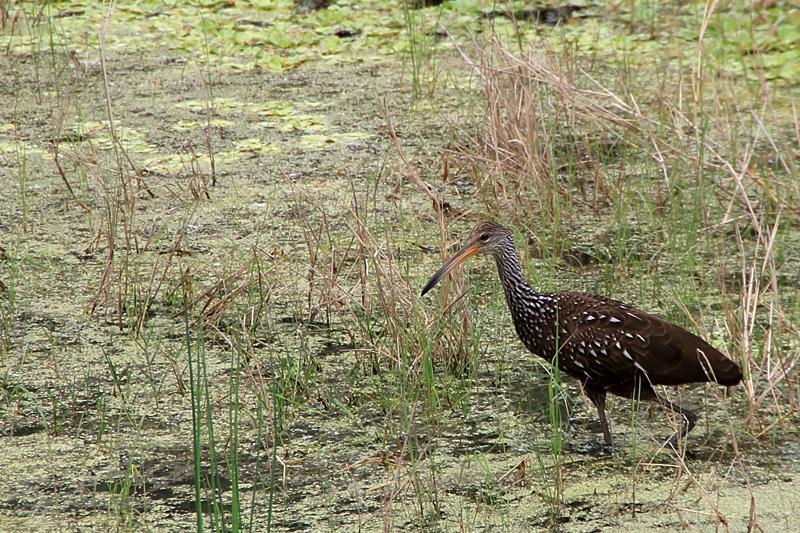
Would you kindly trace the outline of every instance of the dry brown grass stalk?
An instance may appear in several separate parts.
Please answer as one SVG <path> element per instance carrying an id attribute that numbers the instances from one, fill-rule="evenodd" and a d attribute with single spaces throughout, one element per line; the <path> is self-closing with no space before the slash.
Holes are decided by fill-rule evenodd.
<path id="1" fill-rule="evenodd" d="M 550 209 L 546 202 L 555 194 L 564 195 L 570 192 L 554 174 L 565 155 L 559 143 L 579 140 L 588 133 L 601 134 L 639 150 L 646 150 L 657 163 L 666 184 L 681 176 L 669 176 L 670 162 L 675 159 L 692 160 L 713 170 L 721 169 L 744 191 L 750 191 L 749 184 L 742 184 L 743 173 L 761 134 L 765 136 L 785 171 L 790 172 L 789 158 L 769 134 L 759 113 L 749 112 L 759 126 L 753 139 L 745 143 L 743 158 L 724 149 L 731 144 L 721 130 L 719 139 L 703 134 L 704 126 L 687 114 L 681 99 L 670 101 L 662 94 L 656 95 L 661 109 L 655 114 L 640 105 L 622 76 L 621 86 L 616 91 L 576 64 L 576 60 L 566 52 L 557 53 L 547 49 L 525 55 L 511 52 L 496 44 L 476 53 L 475 60 L 459 47 L 463 60 L 481 77 L 486 105 L 486 125 L 474 138 L 475 152 L 467 155 L 482 162 L 481 169 L 489 171 L 478 179 L 478 187 L 497 202 L 493 210 L 514 210 L 514 215 L 524 219 L 532 214 L 531 205 L 540 211 Z M 793 197 L 800 194 L 800 186 L 787 184 Z M 576 159 L 592 161 L 591 146 L 587 144 L 588 153 Z M 744 194 L 738 199 L 747 211 L 750 199 Z M 720 193 L 726 195 L 731 191 L 726 183 L 720 182 Z M 696 146 L 688 145 L 687 131 L 692 132 Z M 753 185 L 765 189 L 765 180 L 755 179 Z M 698 160 L 702 150 L 713 156 L 703 161 Z M 790 202 L 785 202 L 784 208 L 799 212 Z M 585 172 L 579 179 L 587 179 L 593 175 Z M 597 184 L 596 190 L 604 191 L 604 184 Z"/>

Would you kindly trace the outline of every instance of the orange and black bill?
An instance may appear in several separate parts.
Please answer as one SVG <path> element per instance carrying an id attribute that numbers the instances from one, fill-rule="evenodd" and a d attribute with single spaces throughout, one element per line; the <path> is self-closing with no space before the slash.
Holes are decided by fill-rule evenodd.
<path id="1" fill-rule="evenodd" d="M 478 251 L 477 244 L 469 243 L 455 254 L 446 260 L 439 270 L 437 270 L 424 286 L 421 293 L 423 296 L 438 283 L 440 279 L 452 269 L 465 261 L 469 257 Z"/>

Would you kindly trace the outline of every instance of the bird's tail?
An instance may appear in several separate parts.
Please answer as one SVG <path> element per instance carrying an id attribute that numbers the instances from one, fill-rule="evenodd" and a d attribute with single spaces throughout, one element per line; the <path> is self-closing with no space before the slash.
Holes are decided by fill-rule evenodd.
<path id="1" fill-rule="evenodd" d="M 716 382 L 725 386 L 734 386 L 741 382 L 742 378 L 742 372 L 738 365 L 726 357 L 723 359 L 725 360 L 717 361 L 713 368 L 713 376 Z"/>
<path id="2" fill-rule="evenodd" d="M 741 382 L 742 376 L 742 372 L 738 365 L 725 355 L 698 338 L 699 341 L 706 346 L 696 348 L 699 363 L 710 380 L 724 386 L 734 386 Z"/>

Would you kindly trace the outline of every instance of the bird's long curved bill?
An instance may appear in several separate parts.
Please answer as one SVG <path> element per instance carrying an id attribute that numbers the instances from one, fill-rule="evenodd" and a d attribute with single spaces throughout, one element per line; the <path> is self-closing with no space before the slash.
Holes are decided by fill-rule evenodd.
<path id="1" fill-rule="evenodd" d="M 467 244 L 462 249 L 446 260 L 442 266 L 434 273 L 422 289 L 421 295 L 424 295 L 437 284 L 442 277 L 455 267 L 464 262 L 469 257 L 478 251 L 476 244 Z"/>

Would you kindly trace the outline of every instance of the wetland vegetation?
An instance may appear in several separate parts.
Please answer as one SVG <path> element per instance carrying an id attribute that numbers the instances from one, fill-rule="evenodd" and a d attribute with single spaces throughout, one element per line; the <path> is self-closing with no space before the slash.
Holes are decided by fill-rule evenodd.
<path id="1" fill-rule="evenodd" d="M 800 8 L 779 1 L 659 2 L 643 0 L 543 5 L 482 0 L 431 2 L 232 0 L 118 3 L 70 2 L 0 2 L 0 530 L 227 531 L 534 531 L 664 530 L 791 531 L 800 518 L 800 339 L 800 119 Z M 680 422 L 662 410 L 613 397 L 608 411 L 617 449 L 604 454 L 597 414 L 576 383 L 527 351 L 515 336 L 491 260 L 477 260 L 422 299 L 418 290 L 475 222 L 490 217 L 512 227 L 529 281 L 541 290 L 580 290 L 616 297 L 696 331 L 734 359 L 745 372 L 741 386 L 692 385 L 663 392 L 701 415 L 700 422 L 678 453 L 661 446 Z"/>

